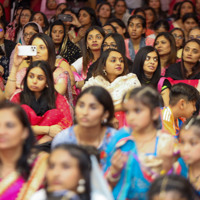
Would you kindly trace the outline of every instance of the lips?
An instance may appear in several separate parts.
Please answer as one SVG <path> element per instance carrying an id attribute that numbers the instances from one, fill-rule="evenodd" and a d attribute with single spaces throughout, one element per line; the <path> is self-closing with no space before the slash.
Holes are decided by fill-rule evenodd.
<path id="1" fill-rule="evenodd" d="M 122 69 L 122 67 L 119 67 L 115 68 L 116 70 L 121 71 Z"/>
<path id="2" fill-rule="evenodd" d="M 151 65 L 147 67 L 151 70 L 155 70 L 155 67 Z"/>
<path id="3" fill-rule="evenodd" d="M 38 89 L 38 87 L 36 86 L 31 86 L 31 89 Z"/>
<path id="4" fill-rule="evenodd" d="M 93 48 L 94 47 L 98 46 L 98 44 L 92 44 Z"/>

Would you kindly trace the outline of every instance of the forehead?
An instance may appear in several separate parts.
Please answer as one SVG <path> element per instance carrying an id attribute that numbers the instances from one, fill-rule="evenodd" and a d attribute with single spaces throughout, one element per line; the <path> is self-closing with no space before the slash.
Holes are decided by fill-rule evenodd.
<path id="1" fill-rule="evenodd" d="M 35 29 L 30 25 L 31 26 L 27 26 L 24 30 L 24 32 L 31 31 Z"/>
<path id="2" fill-rule="evenodd" d="M 97 104 L 101 104 L 99 102 L 94 95 L 90 93 L 85 93 L 87 94 L 82 94 L 84 95 L 80 97 L 78 101 L 79 102 L 83 102 L 89 104 L 93 103 Z"/>
<path id="3" fill-rule="evenodd" d="M 61 25 L 54 25 L 52 29 L 53 30 L 64 30 L 64 27 Z"/>
<path id="4" fill-rule="evenodd" d="M 157 56 L 157 53 L 154 51 L 150 52 L 146 55 L 148 56 L 155 57 Z"/>
<path id="5" fill-rule="evenodd" d="M 90 35 L 94 35 L 101 34 L 98 30 L 95 29 L 91 31 L 88 33 L 88 37 Z"/>
<path id="6" fill-rule="evenodd" d="M 168 41 L 169 43 L 169 41 L 166 37 L 162 35 L 163 36 L 159 36 L 156 41 L 162 41 L 160 40 Z"/>
<path id="7" fill-rule="evenodd" d="M 115 57 L 122 57 L 122 56 L 119 52 L 115 51 L 111 51 L 108 57 L 108 58 Z"/>
<path id="8" fill-rule="evenodd" d="M 40 17 L 43 18 L 43 15 L 40 13 L 36 13 L 34 16 L 34 18 Z"/>
<path id="9" fill-rule="evenodd" d="M 189 35 L 194 34 L 200 34 L 200 29 L 193 29 L 195 30 L 191 30 Z"/>
<path id="10" fill-rule="evenodd" d="M 45 45 L 46 47 L 46 45 L 42 39 L 40 38 L 36 38 L 32 41 L 32 45 L 36 44 L 35 45 L 37 44 L 38 45 Z"/>
<path id="11" fill-rule="evenodd" d="M 105 4 L 101 6 L 100 9 L 100 10 L 103 9 L 110 9 L 110 6 L 106 4 Z"/>
<path id="12" fill-rule="evenodd" d="M 21 14 L 30 14 L 31 12 L 32 11 L 25 9 L 27 10 L 23 10 Z"/>
<path id="13" fill-rule="evenodd" d="M 185 49 L 186 47 L 199 49 L 200 47 L 200 45 L 195 42 L 191 41 L 193 42 L 189 42 L 185 45 Z"/>
<path id="14" fill-rule="evenodd" d="M 109 43 L 114 42 L 116 41 L 112 38 L 114 37 L 109 36 L 111 37 L 106 38 L 104 42 Z"/>
<path id="15" fill-rule="evenodd" d="M 45 72 L 39 67 L 35 67 L 33 68 L 28 72 L 30 73 L 38 75 L 44 75 L 45 77 Z"/>
<path id="16" fill-rule="evenodd" d="M 78 13 L 81 14 L 85 14 L 89 15 L 89 14 L 86 10 L 82 10 Z"/>
<path id="17" fill-rule="evenodd" d="M 142 24 L 142 20 L 138 18 L 134 18 L 132 19 L 131 19 L 130 23 L 138 23 Z"/>
<path id="18" fill-rule="evenodd" d="M 183 35 L 182 31 L 180 30 L 175 30 L 171 33 L 174 34 L 178 34 L 181 35 L 179 34 Z"/>

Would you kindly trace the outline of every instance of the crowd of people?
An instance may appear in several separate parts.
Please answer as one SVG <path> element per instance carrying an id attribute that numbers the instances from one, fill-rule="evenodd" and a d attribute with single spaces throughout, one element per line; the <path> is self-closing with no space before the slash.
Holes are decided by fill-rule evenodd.
<path id="1" fill-rule="evenodd" d="M 109 0 L 105 1 L 99 0 L 68 1 L 64 0 L 34 0 L 30 1 L 20 0 L 0 0 L 0 200 L 136 200 L 198 200 L 200 196 L 200 67 L 200 0 Z M 35 55 L 28 52 L 33 46 L 36 50 Z M 27 49 L 22 52 L 21 46 Z"/>

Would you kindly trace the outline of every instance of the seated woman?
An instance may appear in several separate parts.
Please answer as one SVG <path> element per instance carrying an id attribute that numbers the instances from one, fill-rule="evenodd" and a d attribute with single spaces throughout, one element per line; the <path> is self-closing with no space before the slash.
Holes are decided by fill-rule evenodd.
<path id="1" fill-rule="evenodd" d="M 92 86 L 82 91 L 78 97 L 77 103 L 75 109 L 75 113 L 77 124 L 69 128 L 62 131 L 54 138 L 52 143 L 52 147 L 54 147 L 58 144 L 65 143 L 72 143 L 82 145 L 86 145 L 95 146 L 100 152 L 100 161 L 103 168 L 105 167 L 105 158 L 106 160 L 105 150 L 116 130 L 110 127 L 112 120 L 114 116 L 114 108 L 111 96 L 104 88 L 96 86 Z"/>
<path id="2" fill-rule="evenodd" d="M 199 39 L 200 41 L 200 26 L 196 26 L 198 27 L 195 27 L 191 29 L 190 30 L 188 34 L 189 40 L 194 39 Z"/>
<path id="3" fill-rule="evenodd" d="M 167 68 L 168 68 L 170 64 L 176 63 L 177 58 L 176 54 L 177 55 L 176 45 L 174 37 L 170 33 L 166 32 L 162 32 L 157 35 L 157 36 L 154 43 L 154 47 L 156 48 L 158 52 L 160 57 L 161 69 L 161 75 L 164 76 Z"/>
<path id="4" fill-rule="evenodd" d="M 25 200 L 29 200 L 33 193 L 40 189 L 44 184 L 44 179 L 47 166 L 46 164 L 48 156 L 46 153 L 35 154 L 31 154 L 31 153 L 35 139 L 29 122 L 26 114 L 22 108 L 18 105 L 7 101 L 0 103 L 0 116 L 1 120 L 0 125 L 0 134 L 1 136 L 0 143 L 0 199 L 3 200 L 7 199 L 11 200 L 21 199 Z"/>
<path id="5" fill-rule="evenodd" d="M 130 36 L 130 39 L 126 39 L 125 41 L 126 51 L 126 56 L 133 61 L 137 52 L 139 51 L 139 49 L 147 45 L 153 45 L 154 39 L 150 38 L 149 37 L 145 38 L 146 24 L 145 18 L 139 15 L 134 15 L 130 17 L 128 21 L 128 32 Z"/>
<path id="6" fill-rule="evenodd" d="M 62 144 L 55 147 L 52 151 L 49 157 L 48 162 L 46 177 L 47 181 L 47 190 L 42 189 L 37 192 L 32 196 L 30 200 L 47 199 L 56 199 L 79 200 L 90 200 L 91 182 L 90 176 L 91 172 L 91 161 L 89 155 L 86 150 L 82 147 L 72 144 Z M 69 166 L 71 167 L 64 167 Z"/>
<path id="7" fill-rule="evenodd" d="M 156 90 L 158 82 L 160 78 L 161 70 L 160 63 L 160 59 L 158 51 L 153 47 L 149 46 L 147 46 L 142 48 L 141 48 L 136 55 L 136 56 L 133 63 L 133 70 L 132 72 L 136 74 L 139 80 L 142 85 L 150 85 L 154 87 Z"/>
<path id="8" fill-rule="evenodd" d="M 119 127 L 122 127 L 126 123 L 125 121 L 124 112 L 122 112 L 121 101 L 124 94 L 124 93 L 130 89 L 141 86 L 140 85 L 140 83 L 136 75 L 132 73 L 126 74 L 128 73 L 128 69 L 125 57 L 117 50 L 112 49 L 108 49 L 102 53 L 100 60 L 99 60 L 97 68 L 93 74 L 93 78 L 92 76 L 85 84 L 83 88 L 84 89 L 90 86 L 96 85 L 97 86 L 101 86 L 108 90 L 110 93 L 112 97 L 114 103 L 115 109 L 115 117 L 118 119 L 119 123 Z"/>
<path id="9" fill-rule="evenodd" d="M 26 112 L 27 114 L 35 134 L 37 138 L 38 143 L 43 143 L 49 141 L 51 141 L 53 137 L 63 129 L 68 127 L 72 125 L 72 118 L 69 105 L 64 97 L 58 93 L 54 89 L 54 84 L 52 72 L 51 67 L 47 62 L 43 61 L 36 61 L 31 63 L 27 70 L 24 80 L 23 87 L 23 91 L 14 95 L 11 101 L 16 103 L 20 103 Z"/>
<path id="10" fill-rule="evenodd" d="M 168 105 L 169 99 L 169 91 L 171 87 L 171 85 L 175 84 L 179 82 L 183 82 L 191 85 L 197 88 L 198 89 L 199 82 L 200 76 L 200 65 L 199 61 L 200 57 L 200 40 L 196 39 L 193 39 L 186 42 L 183 48 L 183 52 L 181 62 L 176 63 L 169 66 L 169 67 L 166 71 L 166 78 L 162 78 L 159 82 L 158 88 L 160 92 L 162 89 L 162 93 L 165 103 L 165 105 Z"/>
<path id="11" fill-rule="evenodd" d="M 57 92 L 67 97 L 71 105 L 72 99 L 72 95 L 70 81 L 71 80 L 72 85 L 74 78 L 72 73 L 69 80 L 69 77 L 71 70 L 66 62 L 61 60 L 56 60 L 55 49 L 53 42 L 50 37 L 45 34 L 41 33 L 38 33 L 31 37 L 30 44 L 36 46 L 37 48 L 37 56 L 30 57 L 30 61 L 24 59 L 26 58 L 22 56 L 18 56 L 18 44 L 15 50 L 13 65 L 5 88 L 5 95 L 7 99 L 11 98 L 11 96 L 15 93 L 16 89 L 18 89 L 22 90 L 21 85 L 23 79 L 26 73 L 27 69 L 27 68 L 31 62 L 40 60 L 48 61 L 52 69 L 54 80 L 54 85 Z M 69 71 L 69 76 L 68 74 Z"/>

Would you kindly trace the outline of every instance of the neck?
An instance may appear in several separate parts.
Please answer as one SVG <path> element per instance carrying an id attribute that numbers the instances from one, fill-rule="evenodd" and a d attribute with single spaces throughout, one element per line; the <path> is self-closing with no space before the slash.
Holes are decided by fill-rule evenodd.
<path id="1" fill-rule="evenodd" d="M 192 171 L 192 175 L 195 177 L 199 176 L 200 174 L 200 161 L 198 161 L 194 163 L 189 165 L 190 170 Z"/>
<path id="2" fill-rule="evenodd" d="M 99 18 L 100 21 L 102 26 L 104 26 L 106 24 L 107 20 L 107 18 Z"/>
<path id="3" fill-rule="evenodd" d="M 153 75 L 153 73 L 144 72 L 145 76 L 147 79 L 151 79 Z"/>
<path id="4" fill-rule="evenodd" d="M 134 47 L 134 50 L 138 50 L 140 48 L 140 44 L 141 40 L 142 37 L 141 37 L 137 39 L 132 40 L 134 39 L 131 39 L 131 41 Z"/>
<path id="5" fill-rule="evenodd" d="M 56 51 L 59 50 L 60 46 L 60 44 L 55 44 L 54 42 L 55 49 Z"/>
<path id="6" fill-rule="evenodd" d="M 34 95 L 36 99 L 37 101 L 41 95 L 41 92 L 35 92 Z"/>
<path id="7" fill-rule="evenodd" d="M 187 76 L 188 75 L 192 74 L 192 68 L 194 67 L 194 63 L 192 63 L 184 62 L 184 66 L 187 72 Z"/>
<path id="8" fill-rule="evenodd" d="M 166 67 L 166 64 L 168 59 L 168 55 L 163 55 L 161 56 L 160 57 L 161 69 Z"/>
<path id="9" fill-rule="evenodd" d="M 98 50 L 92 51 L 93 56 L 94 58 L 93 59 L 94 63 L 100 56 L 101 50 L 100 49 Z"/>
<path id="10" fill-rule="evenodd" d="M 94 142 L 96 142 L 96 140 L 100 138 L 100 134 L 102 130 L 103 127 L 102 127 L 100 123 L 98 126 L 90 127 L 84 127 L 80 125 L 77 125 L 75 128 L 76 135 L 78 135 L 79 139 L 85 144 L 90 144 Z"/>
<path id="11" fill-rule="evenodd" d="M 0 44 L 3 44 L 4 42 L 4 38 L 0 39 Z"/>
<path id="12" fill-rule="evenodd" d="M 115 76 L 111 76 L 107 75 L 107 77 L 110 83 L 111 83 L 118 77 Z"/>
<path id="13" fill-rule="evenodd" d="M 169 105 L 169 107 L 170 107 L 174 117 L 174 120 L 179 119 L 177 118 L 181 117 L 180 110 L 178 107 Z"/>
<path id="14" fill-rule="evenodd" d="M 119 14 L 115 13 L 115 17 L 121 19 L 122 19 L 124 14 Z"/>

